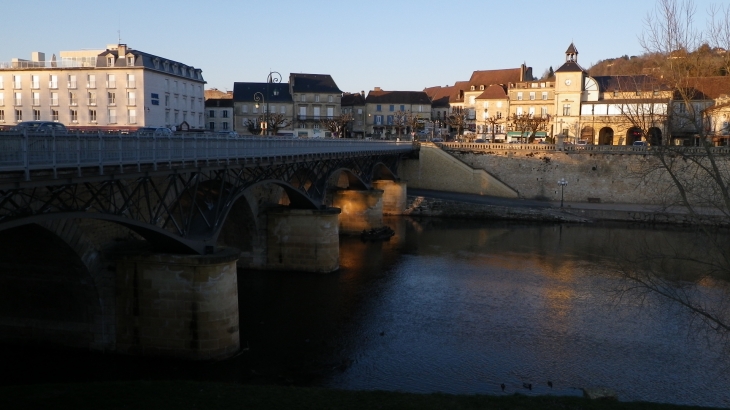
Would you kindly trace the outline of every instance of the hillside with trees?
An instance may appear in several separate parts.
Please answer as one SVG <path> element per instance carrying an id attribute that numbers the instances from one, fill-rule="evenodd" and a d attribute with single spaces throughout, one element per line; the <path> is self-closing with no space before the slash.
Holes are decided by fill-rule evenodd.
<path id="1" fill-rule="evenodd" d="M 674 51 L 668 58 L 665 54 L 646 54 L 639 56 L 631 56 L 625 55 L 620 57 L 601 60 L 588 69 L 591 76 L 623 75 L 630 75 L 660 73 L 665 59 L 681 60 L 688 76 L 693 77 L 727 76 L 729 73 L 730 51 L 718 47 L 712 48 L 705 42 L 692 52 L 681 50 Z"/>

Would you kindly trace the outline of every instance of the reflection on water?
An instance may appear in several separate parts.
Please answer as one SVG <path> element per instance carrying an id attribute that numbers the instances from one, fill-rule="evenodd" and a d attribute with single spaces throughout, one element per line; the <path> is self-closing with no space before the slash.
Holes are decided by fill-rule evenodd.
<path id="1" fill-rule="evenodd" d="M 661 232 L 624 226 L 517 225 L 513 224 L 397 219 L 387 221 L 398 233 L 390 242 L 365 244 L 357 240 L 344 240 L 341 251 L 342 269 L 338 274 L 321 277 L 299 276 L 295 274 L 245 273 L 241 274 L 241 293 L 252 299 L 248 308 L 265 317 L 258 329 L 252 320 L 246 336 L 260 348 L 280 343 L 271 354 L 281 359 L 275 372 L 287 372 L 294 380 L 298 369 L 320 375 L 310 383 L 334 388 L 395 390 L 414 392 L 480 393 L 501 394 L 499 383 L 507 384 L 507 393 L 580 395 L 579 387 L 602 385 L 617 390 L 622 400 L 640 400 L 723 406 L 730 405 L 728 361 L 686 330 L 684 311 L 652 299 L 618 298 L 614 292 L 620 280 L 607 262 L 627 251 L 623 245 L 655 240 L 655 236 L 669 235 L 681 243 L 691 234 L 675 230 Z M 533 391 L 522 388 L 522 383 L 532 383 Z"/>
<path id="2" fill-rule="evenodd" d="M 395 218 L 386 221 L 397 233 L 388 243 L 364 243 L 355 237 L 342 239 L 340 272 L 324 275 L 239 271 L 239 287 L 242 346 L 250 348 L 231 361 L 203 364 L 157 361 L 85 354 L 42 356 L 35 349 L 13 369 L 13 382 L 168 378 L 310 385 L 349 389 L 501 394 L 500 383 L 507 384 L 506 393 L 580 395 L 579 387 L 606 386 L 617 391 L 621 400 L 639 400 L 730 407 L 730 361 L 687 330 L 685 313 L 677 307 L 649 298 L 620 297 L 614 292 L 621 280 L 608 261 L 632 259 L 639 243 L 693 242 L 692 234 L 678 230 L 653 230 L 622 225 L 586 226 L 419 220 Z M 532 383 L 532 391 L 522 388 L 522 383 Z M 720 293 L 717 281 L 706 279 Z M 42 374 L 31 370 L 43 367 Z"/>

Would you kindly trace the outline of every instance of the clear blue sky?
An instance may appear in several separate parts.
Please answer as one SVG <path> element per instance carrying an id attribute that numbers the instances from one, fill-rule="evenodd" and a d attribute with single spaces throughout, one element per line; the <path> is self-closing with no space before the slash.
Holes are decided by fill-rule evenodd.
<path id="1" fill-rule="evenodd" d="M 525 62 L 537 77 L 550 66 L 559 67 L 564 60 L 564 52 L 572 41 L 579 51 L 579 63 L 586 68 L 601 59 L 642 53 L 637 37 L 642 31 L 646 14 L 655 7 L 655 0 L 614 0 L 610 2 L 589 0 L 528 1 L 458 0 L 370 0 L 366 1 L 300 0 L 217 0 L 213 1 L 167 0 L 92 0 L 27 0 L 16 4 L 5 15 L 1 27 L 0 62 L 9 62 L 13 57 L 29 59 L 32 51 L 46 52 L 47 58 L 60 51 L 103 48 L 117 42 L 119 30 L 122 42 L 133 48 L 201 68 L 208 88 L 231 90 L 236 81 L 264 82 L 270 70 L 281 72 L 285 82 L 290 72 L 331 74 L 341 90 L 349 92 L 368 91 L 377 86 L 387 90 L 421 90 L 427 86 L 451 85 L 456 81 L 468 80 L 473 71 L 516 67 Z M 696 0 L 698 24 L 704 22 L 711 0 Z"/>

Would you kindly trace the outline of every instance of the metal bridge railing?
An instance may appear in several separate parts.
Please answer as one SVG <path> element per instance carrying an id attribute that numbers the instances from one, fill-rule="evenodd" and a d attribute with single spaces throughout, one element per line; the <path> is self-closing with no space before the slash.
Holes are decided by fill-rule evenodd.
<path id="1" fill-rule="evenodd" d="M 37 170 L 52 170 L 55 176 L 58 169 L 98 167 L 101 175 L 106 167 L 135 165 L 139 167 L 151 165 L 156 169 L 161 165 L 169 166 L 173 163 L 190 163 L 195 165 L 226 164 L 236 160 L 299 155 L 388 151 L 395 152 L 406 152 L 414 149 L 410 142 L 377 141 L 342 139 L 300 139 L 265 137 L 247 137 L 239 138 L 206 134 L 180 134 L 168 137 L 156 136 L 142 136 L 131 134 L 65 134 L 61 135 L 0 132 L 0 172 L 11 172 L 24 171 L 26 180 L 30 180 L 30 172 Z"/>

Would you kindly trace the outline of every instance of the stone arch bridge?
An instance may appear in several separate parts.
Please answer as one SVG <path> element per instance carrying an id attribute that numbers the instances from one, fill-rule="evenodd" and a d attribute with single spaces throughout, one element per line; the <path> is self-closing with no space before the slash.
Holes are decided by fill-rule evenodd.
<path id="1" fill-rule="evenodd" d="M 247 138 L 232 139 L 195 134 L 162 138 L 121 135 L 5 135 L 0 136 L 0 227 L 6 251 L 0 263 L 13 267 L 0 280 L 6 284 L 5 300 L 22 302 L 10 289 L 45 289 L 56 296 L 36 300 L 47 310 L 58 307 L 69 294 L 57 290 L 69 285 L 81 297 L 68 301 L 77 308 L 59 321 L 28 313 L 4 315 L 0 304 L 0 329 L 8 341 L 20 341 L 29 333 L 34 340 L 61 340 L 63 344 L 132 353 L 174 356 L 196 359 L 220 358 L 233 354 L 239 349 L 236 265 L 259 268 L 326 272 L 339 268 L 339 232 L 355 232 L 382 224 L 382 212 L 398 212 L 405 204 L 405 185 L 398 180 L 398 162 L 415 151 L 411 143 L 360 141 Z M 60 253 L 60 248 L 77 255 L 67 263 L 56 260 L 68 274 L 23 275 L 23 267 Z M 20 249 L 46 243 L 35 256 Z"/>

